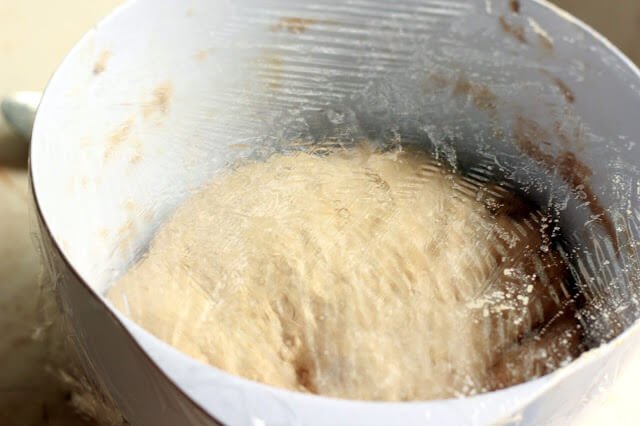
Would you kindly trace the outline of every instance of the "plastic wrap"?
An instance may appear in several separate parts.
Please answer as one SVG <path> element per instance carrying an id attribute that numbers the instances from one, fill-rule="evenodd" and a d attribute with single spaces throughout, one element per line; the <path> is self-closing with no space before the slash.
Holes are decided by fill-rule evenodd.
<path id="1" fill-rule="evenodd" d="M 206 424 L 215 420 L 228 424 L 386 424 L 392 422 L 475 423 L 561 421 L 579 408 L 582 400 L 636 345 L 639 313 L 637 253 L 638 147 L 640 124 L 630 116 L 640 105 L 639 73 L 616 49 L 570 18 L 536 2 L 460 1 L 387 2 L 369 1 L 312 3 L 275 2 L 154 2 L 141 0 L 129 3 L 89 33 L 69 55 L 48 86 L 35 123 L 31 156 L 32 181 L 48 264 L 62 308 L 75 333 L 84 360 L 132 424 Z M 559 315 L 569 313 L 571 330 L 580 335 L 580 358 L 550 374 L 500 391 L 482 393 L 482 389 L 452 395 L 480 394 L 471 397 L 424 402 L 386 403 L 327 398 L 270 387 L 226 373 L 180 353 L 131 322 L 103 297 L 108 289 L 146 254 L 163 225 L 204 186 L 235 167 L 298 151 L 321 153 L 318 146 L 349 147 L 363 140 L 377 142 L 383 150 L 398 144 L 425 152 L 455 176 L 462 176 L 483 193 L 496 182 L 534 205 L 543 246 L 557 254 L 566 266 L 565 285 L 546 290 Z M 177 321 L 167 335 L 185 335 L 191 325 Z"/>

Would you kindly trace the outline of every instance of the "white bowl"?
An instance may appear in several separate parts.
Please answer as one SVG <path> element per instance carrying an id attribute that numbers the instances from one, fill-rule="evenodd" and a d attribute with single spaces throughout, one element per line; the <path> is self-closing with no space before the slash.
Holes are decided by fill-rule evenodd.
<path id="1" fill-rule="evenodd" d="M 87 33 L 60 65 L 44 95 L 36 118 L 31 148 L 31 176 L 48 270 L 56 284 L 60 303 L 73 329 L 86 361 L 133 425 L 209 424 L 215 421 L 237 425 L 310 425 L 463 424 L 561 422 L 577 410 L 598 383 L 612 373 L 639 340 L 635 245 L 640 167 L 640 73 L 617 49 L 582 23 L 543 2 L 522 0 L 517 14 L 507 1 L 442 0 L 402 1 L 364 0 L 315 2 L 238 0 L 136 0 L 125 4 Z M 381 403 L 333 399 L 277 389 L 240 378 L 194 360 L 169 347 L 118 313 L 104 298 L 105 289 L 142 254 L 156 229 L 192 191 L 235 159 L 280 150 L 282 141 L 303 137 L 316 140 L 338 135 L 344 138 L 400 136 L 420 140 L 445 159 L 469 166 L 479 158 L 502 170 L 539 200 L 555 200 L 564 225 L 582 246 L 581 258 L 591 261 L 594 291 L 610 319 L 594 318 L 604 340 L 616 338 L 550 375 L 504 390 L 466 398 L 427 402 Z M 587 183 L 607 210 L 625 249 L 615 253 L 592 209 L 568 194 L 567 178 L 540 155 L 527 156 L 513 144 L 520 117 L 536 122 L 547 133 L 545 150 L 556 160 L 561 152 L 571 152 L 593 172 Z M 456 93 L 454 81 L 462 79 L 491 94 L 487 99 L 472 92 Z"/>

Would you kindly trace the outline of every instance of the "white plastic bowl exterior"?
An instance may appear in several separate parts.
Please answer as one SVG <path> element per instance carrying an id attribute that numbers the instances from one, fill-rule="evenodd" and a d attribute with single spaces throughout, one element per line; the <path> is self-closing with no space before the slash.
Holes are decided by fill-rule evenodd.
<path id="1" fill-rule="evenodd" d="M 567 15 L 541 2 L 521 0 L 519 15 L 510 10 L 508 1 L 398 1 L 392 5 L 380 0 L 304 2 L 280 1 L 137 0 L 127 3 L 90 31 L 63 61 L 46 90 L 36 118 L 31 148 L 31 177 L 48 270 L 55 283 L 63 311 L 73 327 L 84 358 L 133 425 L 212 424 L 254 425 L 521 424 L 564 422 L 600 384 L 614 376 L 617 367 L 638 344 L 638 321 L 615 339 L 552 374 L 512 388 L 468 398 L 426 402 L 380 403 L 332 399 L 276 389 L 231 375 L 191 359 L 163 343 L 122 316 L 103 298 L 104 291 L 144 250 L 155 230 L 188 194 L 239 155 L 238 144 L 257 144 L 261 133 L 274 131 L 280 116 L 291 111 L 322 111 L 370 93 L 380 75 L 398 75 L 418 64 L 443 72 L 458 70 L 489 85 L 502 98 L 518 99 L 509 108 L 535 111 L 539 105 L 561 105 L 563 94 L 556 89 L 550 104 L 525 96 L 517 88 L 528 86 L 543 92 L 554 84 L 541 69 L 563 78 L 576 101 L 566 106 L 586 124 L 587 134 L 579 156 L 593 172 L 594 188 L 604 187 L 617 160 L 619 174 L 640 164 L 640 75 L 635 67 L 602 37 Z M 413 73 L 405 80 L 407 93 L 419 92 Z M 364 112 L 385 125 L 385 109 Z M 296 137 L 284 130 L 271 139 Z M 429 138 L 436 140 L 433 129 L 424 127 Z M 469 112 L 470 121 L 487 117 Z M 501 150 L 509 154 L 514 149 L 505 144 Z"/>

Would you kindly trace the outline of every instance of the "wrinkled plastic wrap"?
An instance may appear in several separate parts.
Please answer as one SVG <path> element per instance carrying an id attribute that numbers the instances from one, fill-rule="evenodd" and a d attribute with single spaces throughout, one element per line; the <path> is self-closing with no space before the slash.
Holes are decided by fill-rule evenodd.
<path id="1" fill-rule="evenodd" d="M 287 2 L 154 2 L 141 0 L 127 4 L 85 37 L 57 71 L 42 101 L 32 137 L 31 173 L 49 274 L 86 366 L 132 424 L 283 424 L 339 424 L 438 423 L 526 423 L 561 421 L 569 417 L 635 347 L 640 309 L 638 282 L 638 173 L 640 123 L 632 116 L 640 107 L 639 74 L 614 48 L 568 17 L 534 1 L 425 1 L 388 4 L 381 1 L 306 3 Z M 459 386 L 442 394 L 383 397 L 327 392 L 344 400 L 316 396 L 323 384 L 310 380 L 321 363 L 292 350 L 292 373 L 299 386 L 269 387 L 238 376 L 261 380 L 258 374 L 230 368 L 233 376 L 205 363 L 217 364 L 187 347 L 200 344 L 192 318 L 199 317 L 209 328 L 242 326 L 223 314 L 201 317 L 179 284 L 170 304 L 175 320 L 145 325 L 165 343 L 131 321 L 126 293 L 117 310 L 104 296 L 138 262 L 153 258 L 155 244 L 168 234 L 194 231 L 187 243 L 201 241 L 209 233 L 231 239 L 243 233 L 242 220 L 218 233 L 202 227 L 197 218 L 173 229 L 172 222 L 207 193 L 207 187 L 249 167 L 303 155 L 329 162 L 335 150 L 355 150 L 367 140 L 382 154 L 420 152 L 429 157 L 416 166 L 446 174 L 451 188 L 495 221 L 507 217 L 513 232 L 536 247 L 505 243 L 511 251 L 494 257 L 507 265 L 489 265 L 488 286 L 508 284 L 512 276 L 529 276 L 510 284 L 525 292 L 513 292 L 506 310 L 486 311 L 483 296 L 498 294 L 482 286 L 463 301 L 478 308 L 478 317 L 462 317 L 486 325 L 474 334 L 484 355 L 506 345 L 531 346 L 534 358 L 505 350 L 487 365 L 504 365 L 491 386 Z M 198 275 L 203 268 L 190 267 L 189 253 L 199 249 L 188 246 L 178 253 L 180 276 L 191 279 L 190 285 L 211 293 L 216 277 Z M 373 246 L 367 261 L 380 259 L 386 269 L 376 283 L 393 283 L 408 260 L 403 243 L 395 264 Z M 357 347 L 322 345 L 329 367 L 346 374 L 358 369 L 332 366 L 331 351 L 357 353 L 368 341 L 354 334 Z M 318 327 L 338 317 L 335 310 L 318 304 L 307 312 Z M 212 201 L 194 210 L 213 217 L 206 207 L 231 208 L 224 201 L 242 207 L 243 199 L 212 195 Z M 270 181 L 251 181 L 239 191 L 257 197 Z M 421 185 L 422 174 L 399 179 L 397 195 L 408 185 Z M 397 337 L 415 343 L 421 331 L 406 327 Z M 351 297 L 354 310 L 377 300 L 375 291 L 370 298 Z M 136 307 L 162 315 L 155 297 Z M 395 400 L 418 399 L 410 403 L 365 402 L 352 399 Z M 191 358 L 168 345 L 183 340 Z M 432 368 L 439 375 L 452 366 L 445 362 Z M 300 272 L 294 293 L 304 287 L 305 274 Z M 244 341 L 243 351 L 265 352 Z M 217 351 L 235 351 L 230 339 Z M 463 398 L 429 401 L 424 399 L 467 395 Z M 283 335 L 279 337 L 304 340 L 307 335 Z M 385 388 L 377 377 L 368 386 Z M 338 192 L 355 187 L 341 182 Z M 514 194 L 521 202 L 504 202 Z M 336 204 L 337 213 L 352 212 Z M 415 204 L 419 212 L 432 206 Z"/>

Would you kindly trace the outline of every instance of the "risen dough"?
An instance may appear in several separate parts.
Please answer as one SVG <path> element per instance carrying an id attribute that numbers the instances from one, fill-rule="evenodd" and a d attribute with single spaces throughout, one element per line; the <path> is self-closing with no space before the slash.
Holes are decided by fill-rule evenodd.
<path id="1" fill-rule="evenodd" d="M 440 168 L 425 154 L 408 149 L 382 153 L 364 148 L 334 151 L 323 156 L 302 153 L 275 155 L 266 161 L 241 165 L 222 175 L 187 201 L 159 231 L 147 255 L 112 287 L 107 297 L 126 315 L 167 343 L 198 359 L 235 374 L 275 386 L 337 397 L 376 400 L 421 400 L 470 394 L 507 386 L 544 373 L 575 354 L 578 338 L 571 315 L 557 316 L 559 309 L 568 309 L 569 295 L 563 285 L 566 268 L 544 230 L 544 217 L 498 186 L 481 185 Z"/>

